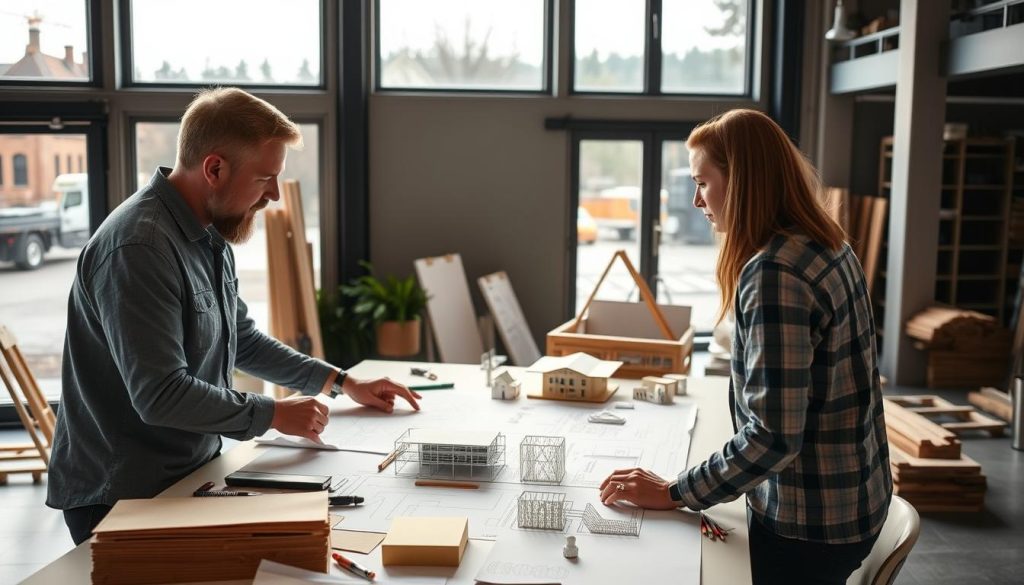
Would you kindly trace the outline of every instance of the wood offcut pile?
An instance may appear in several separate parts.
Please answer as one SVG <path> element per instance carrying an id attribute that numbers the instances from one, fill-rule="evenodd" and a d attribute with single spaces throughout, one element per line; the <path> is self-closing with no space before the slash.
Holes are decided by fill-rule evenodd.
<path id="1" fill-rule="evenodd" d="M 916 346 L 928 352 L 926 385 L 931 388 L 954 388 L 1002 385 L 1008 370 L 1011 336 L 1008 330 L 999 326 L 995 318 L 981 313 L 944 306 L 932 306 L 913 316 L 906 324 L 906 333 L 919 342 Z"/>
<path id="2" fill-rule="evenodd" d="M 978 463 L 962 454 L 960 441 L 953 432 L 886 398 L 884 402 L 886 426 L 890 450 L 890 462 L 894 485 L 894 492 L 908 501 L 919 511 L 979 511 L 983 508 L 986 480 Z"/>
<path id="3" fill-rule="evenodd" d="M 823 205 L 830 215 L 844 230 L 855 254 L 861 262 L 867 281 L 868 292 L 872 291 L 878 274 L 882 258 L 881 253 L 888 217 L 888 199 L 884 197 L 850 195 L 847 189 L 829 188 L 824 191 Z"/>

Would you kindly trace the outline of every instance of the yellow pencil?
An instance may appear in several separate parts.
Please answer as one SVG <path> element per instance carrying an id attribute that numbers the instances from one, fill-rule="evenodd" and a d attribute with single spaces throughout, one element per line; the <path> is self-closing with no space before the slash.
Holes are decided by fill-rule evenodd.
<path id="1" fill-rule="evenodd" d="M 386 468 L 394 461 L 398 454 L 398 450 L 396 449 L 389 454 L 382 462 L 378 464 L 378 472 L 382 471 Z"/>

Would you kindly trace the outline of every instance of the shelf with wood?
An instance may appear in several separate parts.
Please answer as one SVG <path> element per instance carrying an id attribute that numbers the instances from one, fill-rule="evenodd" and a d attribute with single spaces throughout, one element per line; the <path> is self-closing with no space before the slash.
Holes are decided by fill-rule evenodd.
<path id="1" fill-rule="evenodd" d="M 1021 248 L 1010 243 L 1024 242 L 1024 196 L 1017 204 L 1011 205 L 1014 192 L 1014 150 L 1012 141 L 1000 138 L 969 138 L 943 141 L 941 189 L 937 194 L 940 200 L 935 286 L 935 301 L 986 313 L 1003 323 L 1009 314 L 1008 295 L 1017 295 L 1015 286 L 1022 261 L 1019 253 L 1009 251 Z M 881 140 L 879 163 L 879 193 L 885 198 L 891 194 L 893 185 L 891 180 L 893 143 L 892 136 Z M 877 327 L 880 333 L 885 309 L 884 301 L 886 273 L 883 257 L 876 285 L 872 291 Z"/>

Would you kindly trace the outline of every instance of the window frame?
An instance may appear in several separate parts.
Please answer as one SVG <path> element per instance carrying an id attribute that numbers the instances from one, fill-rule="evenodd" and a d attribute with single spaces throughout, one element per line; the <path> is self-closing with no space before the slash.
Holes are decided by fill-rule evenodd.
<path id="1" fill-rule="evenodd" d="M 372 76 L 372 93 L 387 95 L 410 94 L 495 95 L 538 95 L 551 96 L 554 91 L 554 41 L 557 18 L 555 11 L 555 0 L 544 0 L 544 43 L 544 54 L 542 60 L 542 87 L 537 90 L 523 90 L 492 88 L 442 88 L 420 87 L 383 87 L 381 82 L 382 74 L 382 65 L 380 45 L 381 31 L 380 0 L 373 0 L 372 23 L 373 37 L 371 49 L 373 52 L 371 56 L 373 65 Z"/>
<path id="2" fill-rule="evenodd" d="M 196 89 L 216 85 L 228 85 L 254 91 L 272 90 L 294 92 L 305 92 L 314 91 L 323 92 L 328 90 L 328 68 L 327 47 L 329 40 L 328 13 L 325 6 L 326 0 L 317 0 L 320 39 L 318 57 L 320 64 L 320 82 L 314 85 L 294 84 L 276 84 L 238 83 L 226 81 L 202 80 L 179 83 L 138 81 L 133 78 L 134 64 L 134 52 L 131 8 L 134 0 L 116 0 L 118 4 L 119 73 L 121 81 L 120 89 L 158 89 L 185 90 Z"/>
<path id="3" fill-rule="evenodd" d="M 86 46 L 89 62 L 89 79 L 84 81 L 78 81 L 62 79 L 8 79 L 0 77 L 0 91 L 7 89 L 20 88 L 48 89 L 67 88 L 99 88 L 104 86 L 103 65 L 101 52 L 95 49 L 101 46 L 103 35 L 101 0 L 84 0 L 86 4 L 85 16 L 86 36 Z"/>
<path id="4" fill-rule="evenodd" d="M 757 61 L 757 44 L 764 35 L 765 26 L 760 18 L 762 0 L 748 0 L 745 54 L 744 90 L 739 93 L 712 93 L 668 92 L 662 91 L 662 72 L 663 54 L 661 42 L 664 22 L 661 0 L 646 0 L 645 5 L 644 81 L 642 90 L 637 92 L 578 90 L 576 86 L 576 0 L 569 0 L 568 43 L 568 95 L 576 97 L 596 96 L 605 97 L 664 97 L 694 99 L 721 99 L 758 101 L 755 91 L 756 81 L 764 65 Z M 657 34 L 652 23 L 657 16 Z"/>
<path id="5" fill-rule="evenodd" d="M 29 172 L 27 155 L 19 152 L 12 155 L 12 187 L 26 187 L 29 183 L 28 178 Z M 21 167 L 19 170 L 19 161 L 21 163 Z M 19 180 L 19 175 L 22 178 Z"/>

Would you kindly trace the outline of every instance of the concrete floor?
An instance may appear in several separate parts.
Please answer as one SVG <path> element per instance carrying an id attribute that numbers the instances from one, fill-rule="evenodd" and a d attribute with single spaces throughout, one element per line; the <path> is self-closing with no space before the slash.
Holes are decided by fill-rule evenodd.
<path id="1" fill-rule="evenodd" d="M 988 481 L 985 511 L 979 514 L 923 513 L 921 537 L 896 581 L 900 585 L 1007 584 L 1024 582 L 1024 452 L 1011 450 L 1009 437 L 992 438 L 980 435 L 963 437 L 963 451 L 981 464 Z M 13 476 L 7 486 L 0 487 L 0 584 L 17 583 L 71 549 L 72 545 L 60 512 L 45 507 L 46 484 L 33 485 L 29 476 Z M 955 403 L 966 404 L 966 393 L 961 391 L 933 391 L 909 388 L 895 388 L 887 391 L 893 394 L 938 394 Z M 0 430 L 0 444 L 27 442 L 27 434 L 18 430 Z M 703 371 L 704 355 L 695 360 L 696 371 Z"/>

